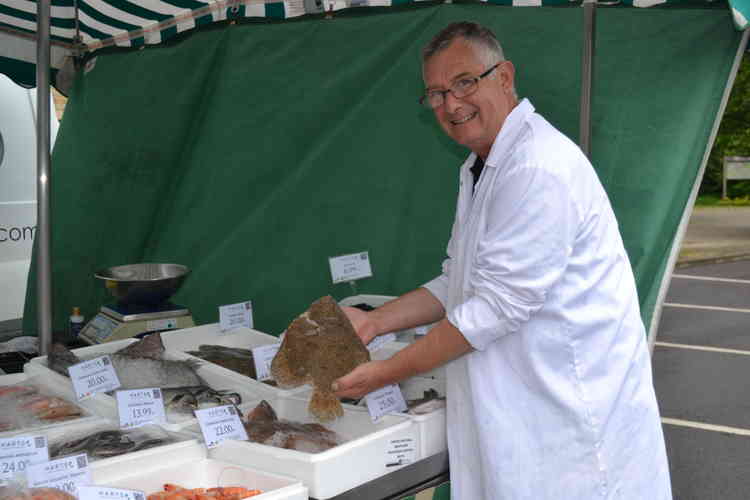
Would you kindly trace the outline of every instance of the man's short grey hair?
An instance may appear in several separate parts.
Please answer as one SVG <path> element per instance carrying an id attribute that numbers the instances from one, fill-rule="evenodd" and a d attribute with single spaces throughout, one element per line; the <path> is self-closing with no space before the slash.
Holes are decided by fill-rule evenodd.
<path id="1" fill-rule="evenodd" d="M 474 48 L 477 55 L 485 66 L 490 66 L 505 60 L 503 50 L 497 39 L 491 31 L 477 23 L 471 22 L 463 21 L 453 23 L 449 25 L 440 32 L 423 48 L 422 55 L 422 60 L 423 64 L 429 59 L 436 54 L 447 48 L 452 42 L 458 38 L 464 39 Z"/>

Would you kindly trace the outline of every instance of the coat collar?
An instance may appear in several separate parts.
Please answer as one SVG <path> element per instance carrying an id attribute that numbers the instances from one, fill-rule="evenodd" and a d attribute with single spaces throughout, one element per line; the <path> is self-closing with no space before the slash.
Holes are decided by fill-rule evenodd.
<path id="1" fill-rule="evenodd" d="M 509 151 L 515 143 L 518 136 L 522 129 L 522 125 L 526 122 L 528 117 L 533 113 L 535 109 L 528 99 L 524 97 L 515 107 L 506 118 L 495 140 L 488 156 L 485 162 L 485 166 L 495 167 L 501 164 Z"/>

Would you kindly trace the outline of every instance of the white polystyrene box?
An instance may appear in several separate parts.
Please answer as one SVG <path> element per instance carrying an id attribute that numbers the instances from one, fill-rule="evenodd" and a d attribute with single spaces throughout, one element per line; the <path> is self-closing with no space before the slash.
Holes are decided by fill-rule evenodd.
<path id="1" fill-rule="evenodd" d="M 226 332 L 220 332 L 219 323 L 214 323 L 197 327 L 178 330 L 162 333 L 162 339 L 167 350 L 175 351 L 190 351 L 197 350 L 201 344 L 211 344 L 251 350 L 261 346 L 281 343 L 278 338 L 259 331 L 243 327 L 236 328 Z M 291 389 L 281 389 L 258 381 L 218 365 L 213 365 L 220 371 L 225 372 L 227 376 L 236 378 L 239 383 L 260 384 L 271 393 L 280 397 L 296 395 L 307 390 L 304 386 Z"/>
<path id="2" fill-rule="evenodd" d="M 193 441 L 189 447 L 145 459 L 140 464 L 130 464 L 124 461 L 116 461 L 117 457 L 108 461 L 94 462 L 91 467 L 92 480 L 95 485 L 143 491 L 146 495 L 161 491 L 165 483 L 175 484 L 186 488 L 209 488 L 221 486 L 241 486 L 251 489 L 258 489 L 264 492 L 251 498 L 259 500 L 308 500 L 308 491 L 299 480 L 244 466 L 207 458 L 205 446 Z"/>
<path id="3" fill-rule="evenodd" d="M 447 450 L 446 415 L 446 408 L 439 408 L 429 413 L 421 415 L 402 414 L 411 418 L 420 436 L 420 458 L 427 458 L 443 451 Z M 399 383 L 404 398 L 408 400 L 421 399 L 425 391 L 432 389 L 436 390 L 441 397 L 445 397 L 445 379 L 435 378 L 413 377 Z"/>
<path id="4" fill-rule="evenodd" d="M 6 386 L 24 384 L 32 384 L 40 389 L 43 393 L 62 398 L 78 406 L 84 411 L 81 417 L 55 422 L 35 424 L 29 427 L 9 429 L 0 433 L 0 437 L 38 432 L 47 429 L 62 428 L 66 429 L 76 426 L 89 425 L 106 420 L 100 416 L 102 406 L 92 401 L 77 401 L 70 384 L 63 384 L 51 377 L 46 377 L 42 374 L 17 373 L 0 376 L 0 386 Z"/>
<path id="5" fill-rule="evenodd" d="M 388 464 L 388 450 L 392 440 L 412 438 L 417 451 L 416 461 L 420 450 L 419 435 L 410 419 L 401 415 L 386 415 L 373 424 L 366 409 L 344 405 L 344 416 L 323 425 L 336 432 L 344 439 L 344 443 L 321 453 L 308 453 L 241 441 L 226 441 L 209 451 L 209 457 L 237 464 L 273 471 L 300 479 L 308 487 L 310 496 L 319 499 L 327 499 L 396 470 L 406 465 Z M 280 397 L 268 401 L 276 412 L 279 418 L 305 423 L 315 422 L 307 410 L 308 400 L 294 397 Z"/>
<path id="6" fill-rule="evenodd" d="M 274 388 L 246 377 L 239 381 L 235 373 L 211 363 L 201 361 L 196 373 L 212 388 L 216 390 L 225 390 L 238 393 L 242 397 L 242 402 L 239 406 L 241 410 L 245 409 L 247 401 L 253 401 L 259 398 L 275 396 Z M 26 374 L 33 375 L 41 375 L 67 387 L 72 391 L 72 383 L 70 379 L 53 371 L 47 367 L 47 356 L 42 356 L 33 359 L 23 367 Z M 89 359 L 106 354 L 111 354 L 136 341 L 135 339 L 126 339 L 122 340 L 89 346 L 71 351 L 82 359 Z M 116 398 L 103 393 L 98 393 L 85 401 L 91 401 L 96 405 L 98 414 L 107 418 L 115 420 L 119 420 Z M 161 425 L 170 431 L 178 431 L 195 424 L 196 420 L 192 415 L 167 412 L 167 422 Z M 182 352 L 166 350 L 164 354 L 165 359 L 176 360 L 197 359 Z"/>

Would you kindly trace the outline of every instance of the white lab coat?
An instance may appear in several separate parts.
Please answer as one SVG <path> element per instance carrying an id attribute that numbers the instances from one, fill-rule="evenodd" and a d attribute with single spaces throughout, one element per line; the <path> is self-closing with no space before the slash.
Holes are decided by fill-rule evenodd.
<path id="1" fill-rule="evenodd" d="M 461 168 L 457 211 L 442 275 L 424 286 L 444 304 L 448 320 L 458 328 L 476 350 L 447 365 L 447 422 L 453 500 L 587 500 L 592 499 L 657 500 L 672 499 L 664 440 L 653 386 L 647 341 L 640 314 L 634 278 L 608 198 L 594 170 L 579 148 L 542 118 L 525 99 L 510 113 L 493 145 L 473 195 L 471 171 L 476 156 L 472 153 Z"/>

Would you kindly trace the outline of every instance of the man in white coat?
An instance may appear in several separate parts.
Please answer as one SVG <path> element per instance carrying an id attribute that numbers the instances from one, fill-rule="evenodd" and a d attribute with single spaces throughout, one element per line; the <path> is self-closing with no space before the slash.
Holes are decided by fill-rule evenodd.
<path id="1" fill-rule="evenodd" d="M 633 275 L 609 201 L 590 163 L 578 147 L 541 117 L 526 98 L 519 102 L 514 89 L 514 68 L 492 33 L 478 24 L 465 22 L 449 25 L 423 49 L 423 74 L 426 90 L 423 99 L 449 137 L 473 151 L 461 168 L 457 210 L 442 274 L 423 286 L 368 313 L 351 308 L 345 309 L 365 344 L 380 334 L 438 321 L 428 334 L 387 360 L 365 363 L 333 384 L 338 396 L 357 397 L 446 363 L 447 424 L 452 498 L 460 500 L 590 500 L 594 499 L 663 500 L 672 498 L 664 439 L 652 381 L 650 359 Z"/>

